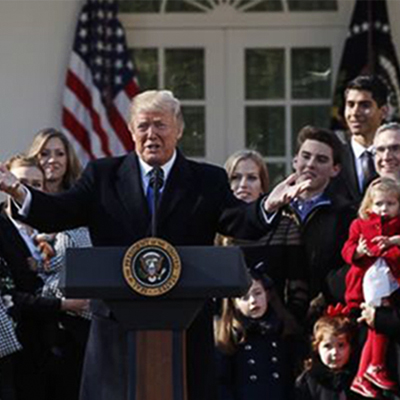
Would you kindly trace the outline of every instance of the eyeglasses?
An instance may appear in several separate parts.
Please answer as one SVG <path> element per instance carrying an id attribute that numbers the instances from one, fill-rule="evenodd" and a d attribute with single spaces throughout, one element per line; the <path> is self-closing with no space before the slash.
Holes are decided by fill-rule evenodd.
<path id="1" fill-rule="evenodd" d="M 400 153 L 400 144 L 396 144 L 392 145 L 386 146 L 381 146 L 375 147 L 373 153 L 377 155 L 381 155 L 387 151 L 392 154 L 399 153 Z"/>

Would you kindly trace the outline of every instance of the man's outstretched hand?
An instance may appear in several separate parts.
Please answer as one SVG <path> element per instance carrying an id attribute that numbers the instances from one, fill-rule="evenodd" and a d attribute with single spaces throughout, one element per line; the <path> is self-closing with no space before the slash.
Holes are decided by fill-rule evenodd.
<path id="1" fill-rule="evenodd" d="M 4 164 L 0 163 L 0 190 L 11 196 L 17 203 L 21 204 L 24 202 L 26 195 L 26 190 L 17 178 L 8 170 Z"/>
<path id="2" fill-rule="evenodd" d="M 264 204 L 264 208 L 267 213 L 272 213 L 277 211 L 281 207 L 287 204 L 292 200 L 308 189 L 311 183 L 311 180 L 305 180 L 301 182 L 297 183 L 296 182 L 298 176 L 295 172 L 287 178 L 276 186 L 269 195 Z"/>

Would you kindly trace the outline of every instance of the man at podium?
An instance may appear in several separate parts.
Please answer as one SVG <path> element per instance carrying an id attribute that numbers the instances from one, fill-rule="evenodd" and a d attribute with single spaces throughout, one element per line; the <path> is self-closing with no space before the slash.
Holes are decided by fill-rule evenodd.
<path id="1" fill-rule="evenodd" d="M 157 236 L 175 245 L 212 245 L 216 233 L 242 238 L 255 239 L 264 234 L 265 228 L 260 201 L 247 205 L 234 197 L 230 189 L 225 171 L 218 167 L 189 160 L 177 149 L 177 144 L 183 133 L 184 125 L 180 104 L 171 92 L 165 90 L 145 92 L 135 97 L 132 104 L 132 117 L 130 127 L 136 151 L 121 157 L 100 159 L 89 163 L 80 179 L 71 190 L 55 195 L 45 194 L 24 186 L 0 165 L 0 189 L 11 195 L 19 206 L 19 216 L 29 224 L 44 232 L 55 232 L 82 226 L 88 226 L 94 246 L 129 246 L 141 239 L 151 235 L 152 203 L 147 200 L 151 195 L 153 168 L 161 169 L 160 187 L 157 224 Z M 81 400 L 126 400 L 127 384 L 127 341 L 126 334 L 114 319 L 112 313 L 103 302 L 95 302 L 94 317 L 87 350 L 81 395 Z M 187 336 L 188 400 L 215 400 L 213 361 L 212 316 L 207 305 L 188 329 Z"/>

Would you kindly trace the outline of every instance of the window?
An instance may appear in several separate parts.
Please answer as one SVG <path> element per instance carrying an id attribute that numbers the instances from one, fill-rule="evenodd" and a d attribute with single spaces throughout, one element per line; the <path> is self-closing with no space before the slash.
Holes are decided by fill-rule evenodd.
<path id="1" fill-rule="evenodd" d="M 122 12 L 137 13 L 205 13 L 210 12 L 221 7 L 232 8 L 240 12 L 244 12 L 248 13 L 255 12 L 274 12 L 286 10 L 294 12 L 299 11 L 328 11 L 337 10 L 337 0 L 120 0 L 120 9 Z"/>
<path id="2" fill-rule="evenodd" d="M 305 125 L 329 126 L 332 88 L 347 29 L 347 17 L 353 4 L 345 0 L 338 5 L 338 1 L 322 0 L 146 0 L 120 1 L 123 12 L 121 19 L 127 29 L 128 43 L 132 50 L 139 74 L 140 89 L 164 88 L 173 91 L 182 103 L 185 122 L 185 131 L 180 145 L 186 155 L 222 165 L 231 153 L 243 148 L 253 148 L 261 152 L 267 161 L 273 183 L 291 172 L 297 132 Z"/>

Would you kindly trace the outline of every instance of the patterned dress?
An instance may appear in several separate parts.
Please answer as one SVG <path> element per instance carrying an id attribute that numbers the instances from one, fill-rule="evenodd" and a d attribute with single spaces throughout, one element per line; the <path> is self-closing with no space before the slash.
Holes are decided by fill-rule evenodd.
<path id="1" fill-rule="evenodd" d="M 14 328 L 15 324 L 10 314 L 13 305 L 12 300 L 12 295 L 11 293 L 14 288 L 11 276 L 8 272 L 8 267 L 5 261 L 0 256 L 0 359 L 14 353 L 22 349 L 22 347 L 17 338 L 16 333 Z"/>
<path id="2" fill-rule="evenodd" d="M 44 284 L 42 292 L 42 295 L 46 297 L 51 297 L 64 298 L 63 294 L 59 287 L 61 275 L 66 266 L 66 248 L 78 248 L 91 247 L 92 245 L 88 229 L 85 227 L 81 227 L 75 229 L 64 231 L 57 234 L 54 241 L 55 256 L 50 261 L 47 271 L 41 273 L 44 280 Z M 84 311 L 79 315 L 85 318 L 91 319 L 91 313 Z"/>

